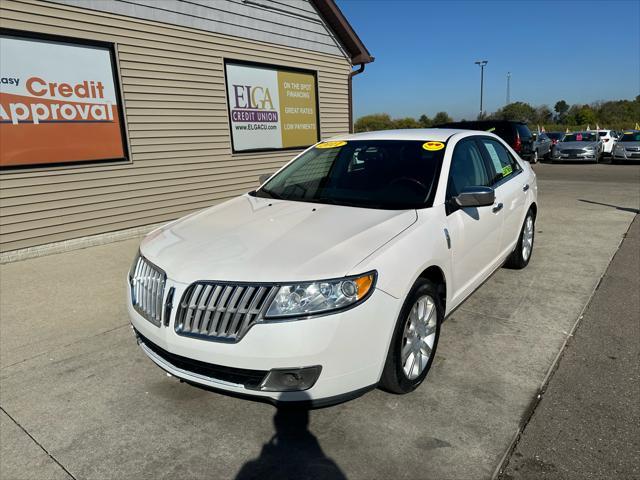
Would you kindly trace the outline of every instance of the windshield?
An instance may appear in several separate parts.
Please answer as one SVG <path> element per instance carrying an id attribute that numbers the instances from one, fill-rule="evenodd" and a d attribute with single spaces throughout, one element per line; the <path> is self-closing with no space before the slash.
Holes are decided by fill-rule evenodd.
<path id="1" fill-rule="evenodd" d="M 557 133 L 551 132 L 547 134 L 551 139 L 558 140 L 563 137 L 564 134 L 562 133 Z"/>
<path id="2" fill-rule="evenodd" d="M 308 150 L 254 193 L 255 196 L 286 200 L 383 209 L 403 209 L 424 208 L 432 205 L 445 147 L 444 143 L 419 141 L 385 140 L 326 142 Z"/>
<path id="3" fill-rule="evenodd" d="M 584 132 L 578 132 L 576 133 L 566 134 L 563 138 L 562 142 L 592 142 L 596 141 L 596 137 L 594 133 Z"/>
<path id="4" fill-rule="evenodd" d="M 624 142 L 640 142 L 640 131 L 636 132 L 624 132 L 623 136 L 617 141 Z"/>

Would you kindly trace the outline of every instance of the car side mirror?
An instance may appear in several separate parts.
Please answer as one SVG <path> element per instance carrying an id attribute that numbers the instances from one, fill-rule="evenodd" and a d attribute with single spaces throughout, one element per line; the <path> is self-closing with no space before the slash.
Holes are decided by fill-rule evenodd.
<path id="1" fill-rule="evenodd" d="M 260 185 L 264 184 L 273 174 L 274 173 L 266 173 L 268 174 L 263 174 L 259 176 L 259 181 Z"/>
<path id="2" fill-rule="evenodd" d="M 454 204 L 459 207 L 463 208 L 470 207 L 480 207 L 493 205 L 495 201 L 495 193 L 494 188 L 482 186 L 470 186 L 464 188 L 458 195 L 452 198 Z"/>

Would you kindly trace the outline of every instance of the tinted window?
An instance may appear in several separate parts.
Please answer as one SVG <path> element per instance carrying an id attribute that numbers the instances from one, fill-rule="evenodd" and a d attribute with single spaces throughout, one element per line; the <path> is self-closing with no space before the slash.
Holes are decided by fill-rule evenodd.
<path id="1" fill-rule="evenodd" d="M 456 145 L 452 158 L 448 181 L 447 194 L 448 198 L 458 195 L 465 187 L 474 186 L 490 186 L 490 179 L 480 151 L 476 143 L 471 140 L 464 140 Z"/>
<path id="2" fill-rule="evenodd" d="M 561 141 L 566 142 L 592 142 L 596 141 L 596 134 L 589 132 L 575 132 L 577 133 L 566 134 Z"/>
<path id="3" fill-rule="evenodd" d="M 494 183 L 518 172 L 521 168 L 517 162 L 499 142 L 488 138 L 482 138 L 481 142 L 493 167 L 492 178 Z"/>
<path id="4" fill-rule="evenodd" d="M 557 140 L 561 139 L 564 135 L 563 133 L 557 132 L 553 132 L 548 134 L 548 137 L 552 139 Z"/>
<path id="5" fill-rule="evenodd" d="M 523 139 L 527 139 L 532 137 L 532 135 L 527 125 L 523 124 L 516 124 L 516 128 L 522 140 Z"/>
<path id="6" fill-rule="evenodd" d="M 394 209 L 422 208 L 431 206 L 445 148 L 429 151 L 422 147 L 426 141 L 409 141 L 387 140 L 365 141 L 347 141 L 342 145 L 329 148 L 312 148 L 303 154 L 253 194 L 257 196 L 296 201 L 354 206 L 368 208 Z"/>
<path id="7" fill-rule="evenodd" d="M 640 142 L 640 131 L 638 132 L 625 132 L 619 140 L 619 141 L 624 142 Z"/>

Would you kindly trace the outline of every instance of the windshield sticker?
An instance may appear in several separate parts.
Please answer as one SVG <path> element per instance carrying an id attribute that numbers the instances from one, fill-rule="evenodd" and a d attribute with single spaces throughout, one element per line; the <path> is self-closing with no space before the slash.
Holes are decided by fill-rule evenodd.
<path id="1" fill-rule="evenodd" d="M 630 131 L 626 132 L 623 133 L 626 135 L 631 135 L 635 133 L 636 132 Z"/>
<path id="2" fill-rule="evenodd" d="M 444 143 L 435 141 L 430 141 L 428 142 L 427 142 L 422 145 L 423 149 L 427 150 L 428 151 L 437 151 L 442 149 L 445 147 Z"/>
<path id="3" fill-rule="evenodd" d="M 316 145 L 315 148 L 323 149 L 336 148 L 341 147 L 347 144 L 347 142 L 345 141 L 326 141 L 328 142 L 323 142 Z"/>
<path id="4" fill-rule="evenodd" d="M 502 168 L 502 173 L 503 177 L 505 177 L 512 173 L 513 170 L 511 166 L 509 165 Z"/>
<path id="5" fill-rule="evenodd" d="M 579 133 L 576 136 L 576 141 L 578 141 L 578 142 L 582 141 L 583 137 L 583 135 Z"/>
<path id="6" fill-rule="evenodd" d="M 492 127 L 486 130 L 488 132 L 494 132 L 496 129 L 496 127 Z"/>
<path id="7" fill-rule="evenodd" d="M 495 169 L 499 172 L 503 167 L 498 154 L 496 150 L 495 149 L 494 145 L 488 142 L 483 142 L 490 156 Z"/>

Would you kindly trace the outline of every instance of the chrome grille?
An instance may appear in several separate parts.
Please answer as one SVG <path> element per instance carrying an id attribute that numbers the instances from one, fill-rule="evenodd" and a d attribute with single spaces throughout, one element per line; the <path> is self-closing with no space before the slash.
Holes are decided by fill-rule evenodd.
<path id="1" fill-rule="evenodd" d="M 561 153 L 566 154 L 572 155 L 576 155 L 585 154 L 586 152 L 585 150 L 581 149 L 565 149 L 561 151 Z"/>
<path id="2" fill-rule="evenodd" d="M 156 326 L 160 326 L 162 315 L 162 308 L 166 278 L 165 272 L 151 263 L 143 257 L 139 256 L 135 263 L 130 276 L 131 294 L 132 302 L 135 310 L 145 318 Z"/>
<path id="3" fill-rule="evenodd" d="M 237 342 L 251 326 L 261 318 L 262 310 L 266 307 L 277 291 L 278 287 L 273 285 L 247 284 L 231 284 L 211 282 L 197 282 L 189 286 L 183 296 L 176 315 L 175 330 L 177 334 L 185 336 L 194 336 L 210 340 Z"/>

